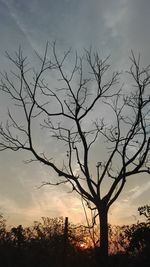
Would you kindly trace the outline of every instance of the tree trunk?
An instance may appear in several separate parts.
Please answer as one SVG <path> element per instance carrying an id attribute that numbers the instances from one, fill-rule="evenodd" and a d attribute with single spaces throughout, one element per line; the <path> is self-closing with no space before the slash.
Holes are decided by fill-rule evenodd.
<path id="1" fill-rule="evenodd" d="M 68 217 L 65 217 L 64 233 L 64 240 L 63 249 L 63 253 L 62 257 L 63 255 L 62 262 L 62 267 L 66 267 L 67 265 L 67 252 L 68 238 Z"/>
<path id="2" fill-rule="evenodd" d="M 96 262 L 97 260 L 97 266 L 101 266 L 103 267 L 108 266 L 108 209 L 106 208 L 101 208 L 100 210 L 99 208 L 99 213 L 100 231 L 100 246 L 97 251 L 96 255 L 97 257 Z"/>

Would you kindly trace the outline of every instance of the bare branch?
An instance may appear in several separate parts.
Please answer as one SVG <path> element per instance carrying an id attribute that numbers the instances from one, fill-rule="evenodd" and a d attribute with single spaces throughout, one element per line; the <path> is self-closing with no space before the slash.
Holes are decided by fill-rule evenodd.
<path id="1" fill-rule="evenodd" d="M 47 43 L 43 56 L 37 54 L 39 61 L 39 70 L 35 72 L 28 65 L 27 57 L 24 57 L 21 49 L 16 53 L 14 58 L 6 53 L 8 59 L 10 60 L 14 67 L 10 73 L 3 72 L 1 75 L 0 89 L 3 94 L 8 95 L 14 105 L 15 109 L 11 110 L 11 106 L 9 107 L 6 122 L 0 124 L 0 152 L 9 149 L 13 151 L 26 150 L 32 154 L 33 158 L 25 162 L 30 163 L 36 160 L 53 170 L 57 175 L 54 181 L 43 182 L 41 186 L 48 185 L 60 185 L 69 183 L 71 187 L 71 192 L 74 191 L 81 196 L 82 200 L 86 201 L 88 208 L 93 212 L 93 226 L 98 215 L 102 234 L 100 239 L 103 244 L 108 239 L 108 235 L 107 214 L 110 207 L 121 193 L 128 178 L 134 175 L 143 173 L 150 174 L 150 96 L 149 92 L 150 80 L 150 65 L 145 67 L 141 67 L 141 59 L 139 55 L 137 59 L 132 51 L 131 54 L 131 66 L 129 70 L 126 74 L 133 80 L 134 84 L 129 92 L 124 91 L 124 86 L 119 84 L 120 72 L 111 72 L 109 57 L 104 60 L 100 58 L 98 53 L 94 53 L 90 50 L 85 52 L 83 56 L 79 57 L 76 51 L 73 62 L 71 48 L 61 57 L 59 58 L 55 41 L 52 46 Z M 57 156 L 50 145 L 58 146 Z M 45 144 L 45 138 L 50 138 L 51 143 Z M 107 191 L 105 194 L 102 186 L 106 186 L 107 181 Z M 95 158 L 99 150 L 98 159 Z M 52 53 L 49 57 L 49 48 Z M 104 148 L 108 153 L 103 153 Z M 46 151 L 41 153 L 40 149 Z M 95 146 L 97 149 L 95 154 Z"/>

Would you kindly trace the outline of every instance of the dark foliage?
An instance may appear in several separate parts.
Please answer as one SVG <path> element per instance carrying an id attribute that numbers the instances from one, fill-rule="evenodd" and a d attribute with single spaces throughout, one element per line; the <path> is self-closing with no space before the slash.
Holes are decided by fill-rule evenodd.
<path id="1" fill-rule="evenodd" d="M 20 224 L 18 227 L 14 227 L 9 230 L 6 227 L 6 222 L 2 215 L 0 218 L 0 256 L 1 266 L 8 267 L 46 267 L 50 266 L 55 267 L 69 267 L 69 266 L 95 267 L 99 266 L 99 263 L 96 259 L 96 251 L 93 247 L 85 248 L 80 246 L 84 241 L 85 235 L 88 236 L 88 231 L 83 227 L 79 227 L 68 224 L 68 236 L 66 245 L 65 256 L 64 253 L 64 222 L 63 218 L 42 218 L 41 222 L 34 222 L 32 227 L 23 228 Z M 109 232 L 110 234 L 110 254 L 108 263 L 108 267 L 121 267 L 125 266 L 132 267 L 148 267 L 150 259 L 150 228 L 149 219 L 146 222 L 134 224 L 130 226 L 110 226 Z"/>
<path id="2" fill-rule="evenodd" d="M 42 222 L 34 222 L 34 225 L 32 227 L 24 228 L 20 225 L 18 227 L 14 227 L 9 230 L 6 229 L 6 225 L 5 221 L 1 215 L 0 222 L 0 256 L 1 266 L 10 267 L 42 267 L 53 266 L 57 267 L 72 266 L 92 266 L 92 250 L 80 250 L 78 245 L 82 242 L 83 236 L 83 230 L 73 226 L 68 228 L 68 237 L 66 247 L 66 255 L 64 255 L 64 222 L 63 218 L 56 218 L 52 219 L 48 218 L 42 218 Z"/>

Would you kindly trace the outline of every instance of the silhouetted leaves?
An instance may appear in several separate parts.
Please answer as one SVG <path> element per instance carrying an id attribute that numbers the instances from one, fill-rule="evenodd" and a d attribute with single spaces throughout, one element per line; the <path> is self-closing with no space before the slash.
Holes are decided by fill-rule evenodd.
<path id="1" fill-rule="evenodd" d="M 64 220 L 62 217 L 58 218 L 41 217 L 41 221 L 35 221 L 33 225 L 25 228 L 21 225 L 8 229 L 6 226 L 6 221 L 1 214 L 0 217 L 0 258 L 1 266 L 8 267 L 46 267 L 50 266 L 59 267 L 63 267 L 62 263 L 64 248 Z M 150 254 L 150 226 L 149 221 L 144 222 L 131 225 L 115 226 L 109 225 L 109 247 L 110 255 L 108 265 L 108 267 L 115 267 L 126 266 L 130 267 L 149 266 Z M 79 226 L 70 224 L 68 226 L 68 234 L 66 254 L 66 262 L 65 267 L 93 267 L 98 266 L 95 260 L 95 250 L 90 246 L 84 246 L 86 243 L 86 239 L 88 245 L 90 244 L 89 240 L 88 229 L 83 226 Z"/>

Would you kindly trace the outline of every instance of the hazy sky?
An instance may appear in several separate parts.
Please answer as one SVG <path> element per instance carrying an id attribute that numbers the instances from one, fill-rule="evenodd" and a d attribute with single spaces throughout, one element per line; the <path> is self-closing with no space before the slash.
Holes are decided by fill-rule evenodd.
<path id="1" fill-rule="evenodd" d="M 129 62 L 128 58 L 131 48 L 136 52 L 141 52 L 143 63 L 148 64 L 150 61 L 150 0 L 41 0 L 0 0 L 0 71 L 9 70 L 9 65 L 4 55 L 6 50 L 13 53 L 21 45 L 27 55 L 33 55 L 34 50 L 41 54 L 45 46 L 47 40 L 52 41 L 57 40 L 60 50 L 64 50 L 71 46 L 81 52 L 84 47 L 87 48 L 92 45 L 93 49 L 98 49 L 103 56 L 111 54 L 112 63 L 115 69 L 126 70 Z M 37 190 L 42 181 L 47 179 L 51 175 L 50 171 L 37 164 L 27 165 L 22 162 L 27 159 L 26 153 L 15 153 L 8 151 L 0 154 L 0 210 L 8 220 L 9 224 L 29 224 L 34 220 L 38 220 L 42 216 L 69 216 L 70 220 L 77 222 L 84 221 L 84 215 L 80 199 L 77 195 L 67 194 L 67 187 L 45 187 Z M 150 179 L 147 175 L 138 177 L 133 177 L 128 183 L 121 196 L 111 209 L 110 214 L 110 222 L 116 223 L 119 222 L 127 223 L 135 220 L 134 215 L 137 215 L 137 206 L 149 203 Z M 8 104 L 7 100 L 0 98 L 0 121 L 4 119 L 6 109 Z"/>

